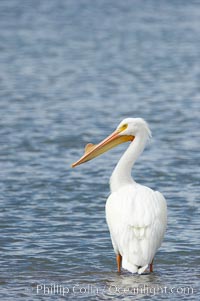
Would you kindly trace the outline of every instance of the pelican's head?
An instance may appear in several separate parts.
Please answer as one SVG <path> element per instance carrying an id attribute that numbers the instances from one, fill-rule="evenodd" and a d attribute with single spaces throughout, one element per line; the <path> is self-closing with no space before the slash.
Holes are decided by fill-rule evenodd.
<path id="1" fill-rule="evenodd" d="M 125 142 L 129 141 L 133 141 L 136 136 L 140 134 L 146 135 L 146 137 L 150 137 L 151 133 L 149 128 L 146 122 L 141 118 L 127 118 L 120 122 L 120 123 L 114 132 L 105 139 L 98 144 L 95 145 L 90 143 L 86 145 L 84 154 L 79 160 L 72 164 L 72 167 L 76 167 L 76 166 L 88 161 L 100 155 L 118 145 Z"/>
<path id="2" fill-rule="evenodd" d="M 122 135 L 131 135 L 135 137 L 136 136 L 140 134 L 143 134 L 148 136 L 146 137 L 151 137 L 151 132 L 147 123 L 144 119 L 140 118 L 127 118 L 120 122 L 120 123 L 117 128 L 118 129 L 124 129 L 119 133 Z"/>

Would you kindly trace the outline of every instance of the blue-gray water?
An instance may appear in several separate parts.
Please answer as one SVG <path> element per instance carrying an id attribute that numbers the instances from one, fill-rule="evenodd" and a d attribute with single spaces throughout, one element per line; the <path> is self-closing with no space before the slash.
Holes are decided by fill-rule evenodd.
<path id="1" fill-rule="evenodd" d="M 140 299 L 199 300 L 199 232 L 200 228 L 199 209 L 199 162 L 200 62 L 200 1 L 176 1 L 58 0 L 0 0 L 0 7 L 0 158 L 1 195 L 0 248 L 0 299 L 5 301 L 20 300 L 127 300 Z M 149 123 L 154 137 L 132 171 L 136 181 L 161 191 L 166 197 L 168 204 L 168 226 L 164 242 L 155 258 L 155 273 L 138 276 L 123 272 L 120 276 L 116 272 L 115 258 L 105 219 L 104 207 L 109 191 L 109 177 L 120 156 L 128 145 L 123 145 L 84 165 L 71 170 L 70 165 L 82 155 L 85 143 L 98 142 L 109 134 L 124 117 L 139 117 L 146 119 Z"/>

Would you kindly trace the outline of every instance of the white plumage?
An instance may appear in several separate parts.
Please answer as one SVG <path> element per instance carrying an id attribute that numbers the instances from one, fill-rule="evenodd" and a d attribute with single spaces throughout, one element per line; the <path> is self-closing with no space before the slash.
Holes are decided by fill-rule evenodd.
<path id="1" fill-rule="evenodd" d="M 112 243 L 116 254 L 121 254 L 122 258 L 122 267 L 133 273 L 137 272 L 140 274 L 145 271 L 149 264 L 152 262 L 157 250 L 160 246 L 163 239 L 166 226 L 166 203 L 164 197 L 160 193 L 149 188 L 135 183 L 125 185 L 118 190 L 112 193 L 109 197 L 106 204 L 106 217 L 111 236 Z"/>
<path id="2" fill-rule="evenodd" d="M 159 192 L 136 183 L 131 176 L 132 167 L 136 160 L 143 150 L 148 139 L 151 135 L 150 129 L 145 121 L 140 118 L 127 118 L 122 121 L 114 132 L 100 143 L 96 145 L 89 144 L 85 147 L 85 155 L 72 165 L 74 167 L 85 162 L 90 160 L 121 143 L 128 141 L 132 141 L 115 168 L 111 177 L 110 182 L 111 193 L 106 204 L 106 218 L 108 225 L 114 250 L 117 256 L 118 272 L 121 268 L 121 259 L 123 268 L 133 273 L 143 273 L 150 264 L 150 271 L 152 271 L 154 257 L 157 250 L 161 245 L 165 232 L 167 220 L 167 208 L 164 196 Z"/>

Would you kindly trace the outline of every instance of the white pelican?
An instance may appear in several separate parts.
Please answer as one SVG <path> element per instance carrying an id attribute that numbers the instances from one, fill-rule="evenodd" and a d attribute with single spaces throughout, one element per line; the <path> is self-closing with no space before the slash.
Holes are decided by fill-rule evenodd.
<path id="1" fill-rule="evenodd" d="M 132 141 L 115 168 L 110 179 L 110 185 L 111 193 L 106 202 L 106 218 L 110 233 L 113 246 L 116 256 L 118 271 L 121 272 L 121 265 L 125 269 L 133 273 L 141 274 L 149 267 L 151 273 L 153 270 L 153 262 L 155 254 L 162 242 L 166 228 L 167 218 L 167 211 L 166 200 L 162 194 L 147 187 L 136 183 L 131 176 L 131 169 L 136 160 L 143 150 L 148 139 L 151 135 L 150 129 L 145 121 L 141 118 L 125 118 L 113 133 L 97 145 L 87 144 L 85 148 L 85 154 L 76 162 L 71 166 L 74 167 L 88 161 L 98 156 L 117 145 L 127 141 Z"/>

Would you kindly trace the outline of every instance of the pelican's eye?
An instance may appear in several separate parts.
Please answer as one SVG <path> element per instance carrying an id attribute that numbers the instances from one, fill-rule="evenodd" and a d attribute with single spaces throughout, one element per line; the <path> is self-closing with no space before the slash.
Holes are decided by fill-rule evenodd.
<path id="1" fill-rule="evenodd" d="M 129 124 L 124 124 L 120 127 L 119 131 L 120 129 L 120 133 L 121 132 L 127 129 L 128 125 Z"/>

